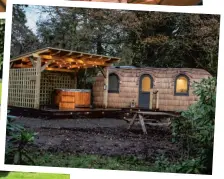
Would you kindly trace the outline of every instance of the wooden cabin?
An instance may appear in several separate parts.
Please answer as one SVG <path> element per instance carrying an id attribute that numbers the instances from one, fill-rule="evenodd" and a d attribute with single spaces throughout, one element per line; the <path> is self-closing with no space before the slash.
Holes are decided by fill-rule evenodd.
<path id="1" fill-rule="evenodd" d="M 109 78 L 108 76 L 108 86 L 107 99 L 106 103 L 108 108 L 129 108 L 134 107 L 146 109 L 165 111 L 174 111 L 185 110 L 192 104 L 197 101 L 197 96 L 194 95 L 192 86 L 193 82 L 199 82 L 202 78 L 207 78 L 211 75 L 206 71 L 201 69 L 179 68 L 148 68 L 125 67 L 112 67 L 108 69 Z M 99 74 L 96 78 L 93 87 L 93 99 L 95 107 L 100 107 L 104 106 L 105 102 L 102 94 L 103 94 L 106 88 L 105 85 L 106 85 L 103 76 Z"/>
<path id="2" fill-rule="evenodd" d="M 9 80 L 8 95 L 8 105 L 16 107 L 40 109 L 43 106 L 51 105 L 53 104 L 57 106 L 61 109 L 74 109 L 77 107 L 90 107 L 90 103 L 91 91 L 88 89 L 77 89 L 77 71 L 82 68 L 97 68 L 105 76 L 104 70 L 115 62 L 119 61 L 119 58 L 111 57 L 68 50 L 52 48 L 51 46 L 47 48 L 41 49 L 25 54 L 21 55 L 10 60 Z"/>
<path id="3" fill-rule="evenodd" d="M 21 55 L 10 60 L 8 100 L 8 105 L 16 107 L 40 109 L 47 106 L 56 106 L 58 110 L 74 110 L 77 108 L 91 108 L 91 102 L 95 108 L 119 109 L 126 108 L 137 108 L 150 110 L 171 111 L 186 110 L 192 104 L 197 101 L 197 96 L 194 95 L 192 86 L 193 82 L 199 82 L 202 78 L 207 78 L 211 75 L 207 71 L 200 69 L 178 68 L 138 68 L 130 66 L 117 67 L 111 66 L 116 62 L 120 60 L 119 58 L 86 53 L 48 47 L 48 48 L 41 49 L 25 54 Z M 82 68 L 95 68 L 99 69 L 99 73 L 96 77 L 92 89 L 77 89 L 77 71 Z"/>

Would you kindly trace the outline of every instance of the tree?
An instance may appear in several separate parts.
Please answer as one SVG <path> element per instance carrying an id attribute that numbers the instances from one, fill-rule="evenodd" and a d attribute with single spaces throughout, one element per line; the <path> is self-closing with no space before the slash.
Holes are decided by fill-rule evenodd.
<path id="1" fill-rule="evenodd" d="M 130 33 L 131 38 L 133 39 L 132 46 L 133 50 L 135 53 L 135 60 L 134 64 L 140 66 L 170 67 L 179 67 L 202 68 L 208 71 L 213 75 L 216 75 L 217 71 L 218 53 L 219 25 L 220 16 L 212 15 L 189 14 L 179 13 L 146 12 L 137 12 L 136 14 L 141 23 L 139 33 Z"/>
<path id="2" fill-rule="evenodd" d="M 39 44 L 39 42 L 35 34 L 29 28 L 26 24 L 27 22 L 24 8 L 27 6 L 21 5 L 14 5 L 13 8 L 13 14 L 12 27 L 11 54 L 12 56 L 16 56 L 30 51 L 35 49 L 38 48 Z"/>
<path id="3" fill-rule="evenodd" d="M 214 135 L 215 116 L 216 88 L 217 83 L 216 78 L 212 78 L 204 79 L 200 82 L 194 84 L 195 91 L 194 92 L 199 98 L 198 102 L 189 107 L 189 109 L 181 113 L 182 117 L 174 120 L 172 128 L 175 139 L 177 141 L 183 145 L 183 152 L 187 153 L 186 157 L 181 159 L 181 166 L 179 166 L 179 170 L 183 170 L 181 171 L 185 174 L 187 169 L 191 174 L 191 172 L 196 173 L 201 173 L 212 174 L 213 149 Z M 193 165 L 195 167 L 189 167 Z"/>
<path id="4" fill-rule="evenodd" d="M 105 55 L 121 57 L 120 65 L 133 65 L 141 67 L 147 66 L 154 67 L 174 67 L 197 68 L 203 68 L 215 76 L 217 72 L 218 54 L 219 28 L 220 17 L 218 15 L 196 14 L 176 13 L 154 12 L 111 10 L 84 8 L 46 7 L 41 7 L 38 11 L 48 14 L 48 18 L 39 19 L 37 23 L 37 32 L 36 36 L 28 30 L 26 26 L 20 27 L 18 21 L 14 26 L 15 34 L 14 32 L 13 44 L 19 41 L 20 47 L 23 47 L 21 52 L 30 49 L 31 42 L 33 48 L 37 48 L 35 41 L 41 42 L 38 47 L 54 46 L 54 47 Z M 26 20 L 24 16 L 24 7 L 19 6 L 15 11 L 15 21 L 20 16 L 21 24 L 25 24 Z"/>

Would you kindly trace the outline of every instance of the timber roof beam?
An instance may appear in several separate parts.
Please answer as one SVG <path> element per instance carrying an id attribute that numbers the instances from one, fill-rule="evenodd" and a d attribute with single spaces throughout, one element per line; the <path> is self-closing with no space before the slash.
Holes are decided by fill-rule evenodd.
<path id="1" fill-rule="evenodd" d="M 71 71 L 75 69 L 85 68 L 104 67 L 111 66 L 114 62 L 118 62 L 120 60 L 119 58 L 86 53 L 74 51 L 69 50 L 59 49 L 48 47 L 49 48 L 42 49 L 16 57 L 12 59 L 11 60 L 12 68 L 30 68 L 34 67 L 37 59 L 40 58 L 41 60 L 42 68 L 41 66 L 41 71 L 47 70 L 64 71 Z"/>

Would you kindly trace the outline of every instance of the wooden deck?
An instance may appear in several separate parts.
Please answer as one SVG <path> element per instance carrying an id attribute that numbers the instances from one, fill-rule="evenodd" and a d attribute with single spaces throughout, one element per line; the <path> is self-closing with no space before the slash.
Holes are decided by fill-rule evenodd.
<path id="1" fill-rule="evenodd" d="M 121 109 L 116 109 L 108 108 L 110 109 L 98 108 L 92 108 L 94 109 L 90 108 L 83 108 L 67 109 L 63 109 L 47 108 L 42 108 L 44 109 L 40 109 L 44 111 L 55 112 L 75 112 L 73 113 L 82 112 L 95 112 L 110 111 L 121 111 Z"/>
<path id="2" fill-rule="evenodd" d="M 68 110 L 66 110 L 58 109 L 58 107 L 50 106 L 44 106 L 40 108 L 42 109 L 25 108 L 9 106 L 8 108 L 10 111 L 9 115 L 37 118 L 44 118 L 51 119 L 58 118 L 56 119 L 73 118 L 73 119 L 80 118 L 114 118 L 123 119 L 127 121 L 127 123 L 131 121 L 127 119 L 133 118 L 132 117 L 136 112 L 141 111 L 142 114 L 145 113 L 152 119 L 158 119 L 166 117 L 174 117 L 178 115 L 179 114 L 169 112 L 157 111 L 147 111 L 138 109 L 126 108 L 121 109 L 109 108 L 105 109 L 103 108 L 79 108 Z"/>
<path id="3" fill-rule="evenodd" d="M 10 115 L 19 116 L 29 117 L 38 118 L 38 117 L 43 118 L 51 119 L 55 118 L 59 119 L 58 118 L 62 119 L 65 118 L 100 118 L 122 118 L 123 111 L 120 109 L 113 109 L 93 108 L 95 109 L 87 108 L 78 108 L 70 110 L 64 110 L 53 107 L 52 108 L 48 107 L 44 107 L 38 110 L 38 109 L 15 107 L 13 107 L 11 106 L 7 108 L 10 110 Z"/>

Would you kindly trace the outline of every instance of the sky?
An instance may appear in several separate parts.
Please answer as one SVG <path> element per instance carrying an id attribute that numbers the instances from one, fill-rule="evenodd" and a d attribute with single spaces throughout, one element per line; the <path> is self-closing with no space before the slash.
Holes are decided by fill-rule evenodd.
<path id="1" fill-rule="evenodd" d="M 48 16 L 48 14 L 43 12 L 40 12 L 41 8 L 41 6 L 30 6 L 26 8 L 25 11 L 26 16 L 27 20 L 26 26 L 27 25 L 36 35 L 37 31 L 37 28 L 36 23 L 37 23 L 39 19 L 44 20 L 46 20 Z"/>

